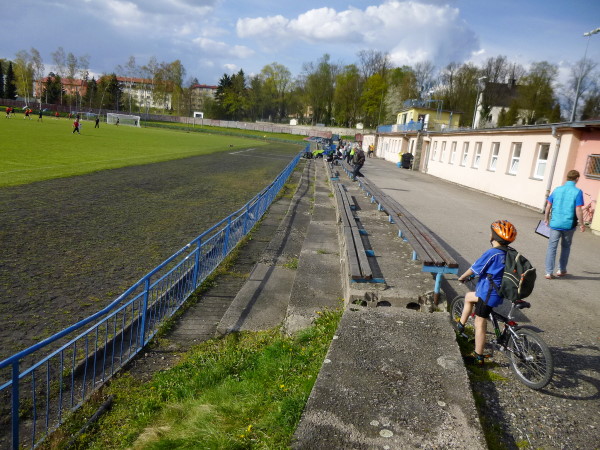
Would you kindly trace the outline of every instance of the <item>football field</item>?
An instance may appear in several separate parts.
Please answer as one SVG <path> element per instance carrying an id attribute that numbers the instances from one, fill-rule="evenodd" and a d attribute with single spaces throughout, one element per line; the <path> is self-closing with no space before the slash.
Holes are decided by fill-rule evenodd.
<path id="1" fill-rule="evenodd" d="M 239 149 L 266 145 L 264 141 L 236 137 L 194 132 L 178 131 L 156 128 L 143 128 L 111 125 L 101 122 L 99 128 L 95 128 L 92 121 L 81 121 L 81 134 L 73 133 L 73 120 L 64 118 L 56 119 L 46 115 L 39 121 L 36 113 L 29 119 L 24 119 L 24 115 L 17 113 L 10 120 L 0 115 L 0 187 L 20 185 L 38 181 L 84 174 L 104 170 L 171 160 L 235 149 Z"/>
<path id="2" fill-rule="evenodd" d="M 303 147 L 298 145 L 199 133 L 159 129 L 101 125 L 95 130 L 92 123 L 84 122 L 80 135 L 73 135 L 70 120 L 46 118 L 39 124 L 35 115 L 30 121 L 18 115 L 11 119 L 0 118 L 0 248 L 0 360 L 39 341 L 100 310 L 145 274 L 204 231 L 245 204 L 273 180 Z"/>

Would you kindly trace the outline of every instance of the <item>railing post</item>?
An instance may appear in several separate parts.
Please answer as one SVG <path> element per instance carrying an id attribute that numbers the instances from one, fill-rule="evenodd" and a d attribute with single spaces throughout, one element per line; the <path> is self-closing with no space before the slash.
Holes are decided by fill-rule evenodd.
<path id="1" fill-rule="evenodd" d="M 224 258 L 227 255 L 229 238 L 230 236 L 231 220 L 231 216 L 229 216 L 228 219 L 227 225 L 225 231 L 224 243 L 223 248 L 223 254 Z"/>
<path id="2" fill-rule="evenodd" d="M 150 277 L 146 277 L 145 282 L 143 304 L 142 319 L 139 340 L 139 348 L 143 348 L 145 344 L 146 326 L 148 311 L 149 296 L 150 282 Z"/>
<path id="3" fill-rule="evenodd" d="M 15 360 L 12 365 L 12 435 L 12 446 L 13 450 L 19 450 L 19 406 L 20 402 L 19 397 L 19 360 Z"/>
<path id="4" fill-rule="evenodd" d="M 245 236 L 247 232 L 248 228 L 249 214 L 249 206 L 247 203 L 246 208 L 246 210 L 244 214 L 243 234 L 243 236 Z"/>
<path id="5" fill-rule="evenodd" d="M 201 248 L 202 242 L 200 237 L 197 241 L 197 245 L 195 257 L 193 279 L 193 283 L 194 289 L 196 289 L 200 270 L 200 260 Z"/>

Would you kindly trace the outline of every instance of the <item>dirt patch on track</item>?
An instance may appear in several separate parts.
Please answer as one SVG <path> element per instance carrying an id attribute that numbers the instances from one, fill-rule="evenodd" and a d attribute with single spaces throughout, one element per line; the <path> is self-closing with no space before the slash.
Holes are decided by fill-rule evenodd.
<path id="1" fill-rule="evenodd" d="M 272 144 L 237 153 L 227 152 L 155 164 L 104 171 L 88 175 L 0 189 L 0 345 L 0 360 L 5 358 L 100 310 L 146 273 L 212 225 L 239 208 L 273 180 L 299 150 L 298 145 Z"/>

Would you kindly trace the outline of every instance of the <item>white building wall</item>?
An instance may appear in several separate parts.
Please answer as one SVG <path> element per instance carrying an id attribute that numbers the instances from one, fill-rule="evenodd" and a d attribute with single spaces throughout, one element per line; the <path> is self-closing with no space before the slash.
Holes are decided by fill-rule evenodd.
<path id="1" fill-rule="evenodd" d="M 570 147 L 573 143 L 573 137 L 571 133 L 561 137 L 552 183 L 549 185 L 553 160 L 556 154 L 557 140 L 549 129 L 534 133 L 478 133 L 459 135 L 437 135 L 430 138 L 431 144 L 427 164 L 427 173 L 453 182 L 536 208 L 543 208 L 547 190 L 564 183 L 563 177 L 569 163 L 573 164 Z M 543 172 L 538 168 L 538 155 L 543 144 L 548 145 L 548 156 Z M 512 155 L 515 144 L 520 144 L 521 148 L 517 171 L 511 171 Z M 473 163 L 477 142 L 481 142 L 481 154 L 478 167 Z M 464 142 L 468 142 L 468 156 L 466 162 L 463 166 L 462 154 Z M 495 168 L 491 167 L 493 156 L 493 149 L 496 145 L 498 150 Z M 450 161 L 453 142 L 456 142 L 457 149 L 454 162 Z M 445 142 L 446 151 L 442 160 L 441 149 Z M 431 151 L 437 142 L 437 152 Z"/>
<path id="2" fill-rule="evenodd" d="M 471 133 L 436 133 L 424 138 L 422 149 L 420 168 L 416 168 L 437 177 L 531 207 L 542 209 L 548 191 L 564 183 L 564 174 L 573 167 L 578 141 L 574 140 L 572 132 L 568 131 L 561 135 L 553 178 L 550 184 L 551 169 L 557 150 L 557 138 L 553 136 L 551 127 L 532 130 L 507 131 L 477 130 Z M 396 164 L 399 160 L 399 154 L 411 150 L 415 155 L 417 146 L 417 136 L 407 135 L 380 135 L 377 140 L 376 156 Z M 543 172 L 536 174 L 539 153 L 543 144 L 548 146 L 548 154 Z M 511 170 L 514 144 L 520 144 L 521 150 L 517 170 Z M 481 143 L 481 153 L 478 168 L 474 164 L 474 156 L 477 143 Z M 498 145 L 498 153 L 494 171 L 491 167 L 493 145 Z M 468 156 L 463 166 L 464 143 L 468 143 Z M 454 159 L 452 162 L 452 148 L 455 147 Z"/>

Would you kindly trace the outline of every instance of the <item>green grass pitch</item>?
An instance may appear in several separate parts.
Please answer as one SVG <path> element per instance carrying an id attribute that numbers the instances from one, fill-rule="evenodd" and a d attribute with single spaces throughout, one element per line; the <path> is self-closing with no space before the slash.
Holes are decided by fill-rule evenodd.
<path id="1" fill-rule="evenodd" d="M 40 123 L 36 114 L 29 120 L 24 118 L 23 114 L 15 114 L 12 118 L 6 119 L 3 113 L 0 117 L 0 187 L 20 185 L 49 179 L 75 176 L 102 170 L 152 163 L 229 150 L 233 147 L 238 149 L 265 145 L 265 142 L 238 137 L 216 135 L 161 129 L 110 125 L 100 122 L 100 128 L 94 128 L 94 121 L 82 121 L 81 134 L 73 134 L 73 120 L 64 118 L 56 119 L 45 115 Z"/>

